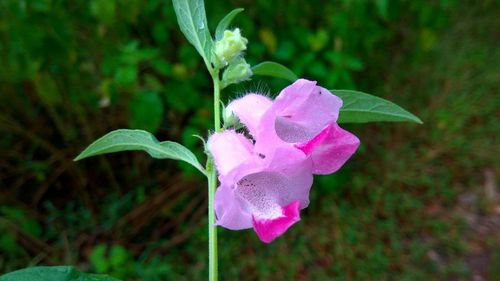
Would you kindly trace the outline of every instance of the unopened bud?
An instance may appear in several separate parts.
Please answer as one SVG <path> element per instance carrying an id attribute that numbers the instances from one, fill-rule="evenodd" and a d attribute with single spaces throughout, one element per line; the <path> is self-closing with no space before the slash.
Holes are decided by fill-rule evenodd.
<path id="1" fill-rule="evenodd" d="M 215 43 L 214 52 L 217 60 L 216 64 L 220 66 L 225 66 L 231 62 L 232 60 L 240 55 L 242 51 L 246 50 L 246 46 L 248 42 L 246 38 L 241 36 L 240 29 L 237 28 L 232 31 L 230 30 L 224 30 L 223 38 Z"/>
<path id="2" fill-rule="evenodd" d="M 239 123 L 239 119 L 234 112 L 231 107 L 224 107 L 223 112 L 224 129 L 225 128 L 234 127 L 238 125 Z"/>
<path id="3" fill-rule="evenodd" d="M 250 66 L 243 58 L 239 58 L 231 63 L 224 72 L 222 82 L 224 86 L 241 82 L 247 80 L 249 80 L 253 73 Z"/>

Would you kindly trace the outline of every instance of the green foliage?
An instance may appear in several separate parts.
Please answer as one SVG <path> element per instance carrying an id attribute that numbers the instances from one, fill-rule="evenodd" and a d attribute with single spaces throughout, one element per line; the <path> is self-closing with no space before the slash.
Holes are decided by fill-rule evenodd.
<path id="1" fill-rule="evenodd" d="M 6 220 L 11 222 L 15 222 L 18 227 L 25 232 L 29 234 L 34 236 L 38 236 L 41 234 L 42 230 L 38 222 L 26 214 L 26 211 L 23 209 L 7 206 L 0 206 L 0 215 Z"/>
<path id="2" fill-rule="evenodd" d="M 99 244 L 93 248 L 89 257 L 89 260 L 95 269 L 96 273 L 108 273 L 121 279 L 125 279 L 133 273 L 134 261 L 130 252 L 122 246 L 118 245 L 114 245 L 110 248 L 108 254 L 108 249 L 107 245 Z"/>
<path id="3" fill-rule="evenodd" d="M 227 29 L 237 14 L 238 14 L 245 10 L 242 8 L 236 8 L 230 12 L 222 19 L 220 21 L 216 28 L 215 33 L 215 39 L 218 40 L 222 39 L 224 31 Z"/>
<path id="4" fill-rule="evenodd" d="M 112 0 L 111 1 L 105 0 L 94 0 L 90 1 L 90 13 L 95 17 L 101 22 L 105 24 L 110 24 L 114 22 L 115 21 L 116 9 L 116 5 L 117 5 L 116 1 Z"/>
<path id="5" fill-rule="evenodd" d="M 13 258 L 16 258 L 24 254 L 16 238 L 18 231 L 25 233 L 30 236 L 36 237 L 42 234 L 42 229 L 39 223 L 33 218 L 28 215 L 24 209 L 8 206 L 0 206 L 0 250 Z"/>
<path id="6" fill-rule="evenodd" d="M 497 4 L 493 1 L 325 1 L 320 8 L 309 1 L 261 0 L 253 1 L 207 1 L 208 24 L 214 30 L 218 21 L 236 6 L 246 8 L 229 26 L 240 28 L 249 41 L 246 57 L 252 66 L 264 61 L 279 61 L 299 76 L 314 80 L 329 89 L 353 89 L 376 93 L 379 97 L 396 102 L 425 120 L 423 127 L 392 124 L 342 125 L 360 137 L 362 144 L 354 158 L 334 176 L 316 178 L 309 207 L 300 214 L 304 218 L 284 238 L 263 246 L 251 231 L 228 231 L 220 228 L 222 280 L 470 280 L 482 255 L 492 258 L 479 269 L 490 272 L 483 280 L 498 280 L 498 242 L 494 235 L 476 232 L 486 226 L 478 223 L 495 213 L 488 204 L 463 204 L 460 196 L 484 199 L 485 171 L 493 170 L 498 182 L 498 104 L 491 94 L 498 91 Z M 98 271 L 90 256 L 99 245 L 106 245 L 100 259 L 110 263 L 111 245 L 122 245 L 132 257 L 126 259 L 127 280 L 204 280 L 206 273 L 205 189 L 194 167 L 185 162 L 153 161 L 144 153 L 123 153 L 73 164 L 72 158 L 93 140 L 114 129 L 127 127 L 132 123 L 134 100 L 141 93 L 156 93 L 165 108 L 155 137 L 175 140 L 202 157 L 203 144 L 191 135 L 206 136 L 211 120 L 210 86 L 197 52 L 180 33 L 171 2 L 158 0 L 88 1 L 32 1 L 0 0 L 0 155 L 0 205 L 5 212 L 0 212 L 0 272 L 4 273 L 35 264 L 74 264 L 87 271 Z M 257 75 L 243 85 L 229 86 L 223 93 L 224 102 L 251 90 L 273 95 L 290 82 Z M 115 8 L 96 8 L 91 6 L 108 5 Z M 111 265 L 106 272 L 115 276 Z"/>
<path id="7" fill-rule="evenodd" d="M 205 5 L 203 0 L 172 0 L 173 5 L 176 12 L 177 19 L 180 28 L 182 32 L 188 40 L 196 49 L 202 57 L 207 65 L 208 67 L 210 64 L 210 60 L 212 55 L 213 41 L 208 26 L 205 10 Z"/>
<path id="8" fill-rule="evenodd" d="M 193 166 L 203 173 L 205 173 L 203 167 L 198 161 L 195 155 L 189 150 L 180 144 L 174 142 L 168 141 L 159 142 L 152 134 L 142 130 L 138 130 L 118 129 L 103 136 L 91 144 L 74 159 L 77 161 L 89 157 L 102 154 L 124 151 L 139 150 L 147 152 L 151 157 L 159 159 L 169 159 L 185 161 Z"/>
<path id="9" fill-rule="evenodd" d="M 286 67 L 278 63 L 274 62 L 267 61 L 258 64 L 252 67 L 252 71 L 254 75 L 270 76 L 273 77 L 282 78 L 290 81 L 293 82 L 298 79 L 297 75 L 290 70 Z"/>
<path id="10" fill-rule="evenodd" d="M 33 267 L 20 270 L 6 274 L 0 277 L 0 281 L 120 281 L 117 279 L 106 275 L 88 274 L 77 271 L 75 268 L 68 266 L 55 266 L 53 267 Z"/>
<path id="11" fill-rule="evenodd" d="M 129 123 L 129 128 L 141 129 L 153 133 L 157 132 L 163 120 L 164 106 L 161 99 L 157 93 L 148 91 L 150 92 L 140 92 L 135 95 L 132 99 L 130 104 L 131 116 Z"/>
<path id="12" fill-rule="evenodd" d="M 361 123 L 387 121 L 408 121 L 422 124 L 422 122 L 419 118 L 395 104 L 387 100 L 371 95 L 357 91 L 347 90 L 330 90 L 333 94 L 339 97 L 343 100 L 343 106 L 341 107 L 338 123 Z"/>

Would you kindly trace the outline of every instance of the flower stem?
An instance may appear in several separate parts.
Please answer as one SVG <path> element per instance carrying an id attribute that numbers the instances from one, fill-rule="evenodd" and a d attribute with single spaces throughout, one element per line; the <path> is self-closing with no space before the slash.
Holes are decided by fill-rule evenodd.
<path id="1" fill-rule="evenodd" d="M 214 105 L 213 103 L 214 109 L 214 127 L 216 132 L 221 131 L 221 126 L 220 105 L 220 94 L 221 84 L 219 78 L 219 71 L 215 71 L 212 76 L 214 87 Z"/>
<path id="2" fill-rule="evenodd" d="M 207 163 L 208 183 L 208 216 L 209 262 L 209 281 L 217 281 L 218 277 L 217 252 L 217 229 L 215 223 L 215 217 L 214 200 L 217 183 L 217 171 L 214 165 L 213 160 L 209 155 L 209 159 Z M 213 102 L 214 110 L 214 128 L 216 132 L 221 131 L 220 100 L 220 87 L 219 72 L 215 71 L 211 73 L 213 82 L 214 90 Z"/>

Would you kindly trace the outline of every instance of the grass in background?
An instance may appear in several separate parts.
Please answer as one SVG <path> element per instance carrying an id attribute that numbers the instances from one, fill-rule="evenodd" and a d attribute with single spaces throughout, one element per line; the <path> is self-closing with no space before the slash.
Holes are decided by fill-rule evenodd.
<path id="1" fill-rule="evenodd" d="M 310 5 L 284 6 L 286 1 L 269 2 L 265 0 L 246 10 L 248 14 L 236 20 L 250 38 L 249 56 L 261 59 L 269 58 L 288 64 L 296 71 L 329 87 L 354 87 L 391 99 L 416 113 L 425 123 L 421 126 L 405 124 L 374 124 L 348 127 L 359 136 L 363 144 L 353 160 L 337 174 L 327 177 L 316 177 L 309 208 L 303 212 L 303 220 L 271 245 L 262 245 L 251 231 L 219 231 L 221 280 L 469 280 L 476 274 L 494 280 L 500 255 L 498 236 L 498 201 L 495 177 L 499 173 L 497 85 L 500 80 L 496 4 L 492 1 L 460 4 L 450 1 L 395 3 L 385 7 L 381 0 L 375 5 L 345 0 L 319 11 Z M 195 51 L 175 36 L 176 24 L 171 12 L 153 0 L 142 6 L 131 0 L 127 0 L 129 13 L 119 13 L 125 7 L 117 2 L 96 0 L 90 5 L 85 1 L 75 1 L 68 10 L 88 12 L 73 22 L 65 9 L 53 10 L 50 18 L 44 16 L 51 1 L 41 1 L 29 11 L 36 14 L 25 21 L 12 0 L 2 11 L 22 22 L 17 37 L 6 36 L 9 25 L 0 23 L 1 41 L 0 49 L 10 71 L 0 71 L 0 81 L 6 89 L 1 98 L 5 107 L 0 115 L 1 128 L 0 150 L 3 156 L 0 195 L 0 273 L 36 264 L 74 264 L 85 270 L 109 273 L 127 280 L 204 280 L 206 275 L 205 188 L 185 170 L 181 177 L 177 165 L 167 161 L 154 162 L 139 154 L 113 155 L 75 166 L 70 163 L 77 151 L 97 135 L 123 125 L 150 126 L 165 138 L 182 139 L 189 147 L 200 147 L 199 142 L 190 134 L 201 133 L 211 112 L 196 109 L 205 102 L 197 93 L 207 87 L 206 78 L 199 74 Z M 160 101 L 166 109 L 152 112 L 163 116 L 163 122 L 144 123 L 144 109 Z M 223 5 L 209 5 L 208 15 L 220 14 L 228 9 Z M 259 87 L 280 88 L 283 83 L 270 81 Z M 41 33 L 31 32 L 32 26 L 40 26 Z M 49 46 L 50 52 L 42 53 L 43 46 Z M 294 23 L 293 33 L 286 26 Z M 8 42 L 18 47 L 9 50 Z"/>

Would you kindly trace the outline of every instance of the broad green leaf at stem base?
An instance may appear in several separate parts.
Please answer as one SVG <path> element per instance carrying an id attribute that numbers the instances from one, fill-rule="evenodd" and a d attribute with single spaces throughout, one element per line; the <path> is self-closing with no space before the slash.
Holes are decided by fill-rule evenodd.
<path id="1" fill-rule="evenodd" d="M 120 280 L 106 275 L 102 275 L 94 274 L 83 273 L 77 270 L 71 266 L 42 266 L 36 267 L 27 268 L 16 271 L 0 276 L 0 281 L 120 281 Z"/>
<path id="2" fill-rule="evenodd" d="M 120 129 L 111 132 L 98 139 L 91 144 L 74 159 L 76 161 L 89 157 L 102 154 L 124 151 L 139 150 L 148 153 L 151 157 L 159 159 L 171 159 L 184 161 L 192 165 L 204 174 L 206 174 L 205 170 L 191 151 L 179 143 L 168 141 L 159 142 L 153 135 L 146 131 L 140 130 Z"/>

